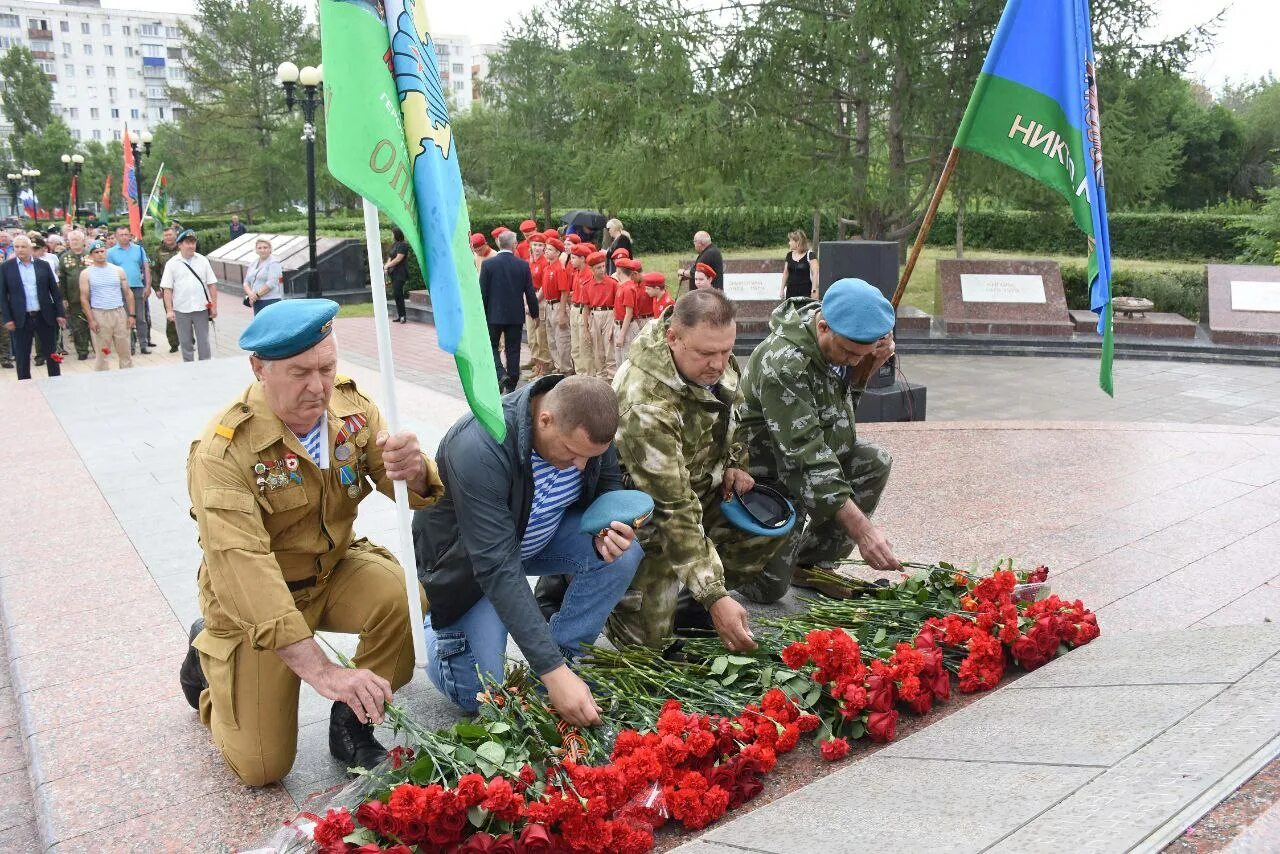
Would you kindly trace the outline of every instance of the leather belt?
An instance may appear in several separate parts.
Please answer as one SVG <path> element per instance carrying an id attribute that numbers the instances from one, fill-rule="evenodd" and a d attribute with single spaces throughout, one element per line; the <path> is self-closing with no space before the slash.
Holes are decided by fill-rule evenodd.
<path id="1" fill-rule="evenodd" d="M 608 311 L 612 312 L 614 310 L 612 306 L 596 306 L 591 309 L 597 312 L 604 311 Z"/>
<path id="2" fill-rule="evenodd" d="M 286 581 L 287 588 L 292 592 L 296 592 L 316 585 L 317 581 L 317 576 L 312 576 L 307 578 L 294 581 Z"/>
<path id="3" fill-rule="evenodd" d="M 547 304 L 557 304 L 561 301 L 558 297 L 557 299 L 546 299 Z"/>

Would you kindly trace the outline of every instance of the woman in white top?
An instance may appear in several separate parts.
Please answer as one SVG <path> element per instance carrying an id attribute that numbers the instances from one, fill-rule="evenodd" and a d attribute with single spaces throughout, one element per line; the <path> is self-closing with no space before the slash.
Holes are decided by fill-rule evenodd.
<path id="1" fill-rule="evenodd" d="M 272 245 L 267 238 L 259 238 L 255 243 L 255 250 L 258 257 L 246 270 L 244 280 L 245 304 L 251 306 L 255 315 L 265 307 L 277 302 L 284 297 L 282 265 L 272 254 Z"/>
<path id="2" fill-rule="evenodd" d="M 197 237 L 192 229 L 184 229 L 178 236 L 179 253 L 166 263 L 162 276 L 161 285 L 167 318 L 176 325 L 183 361 L 192 361 L 196 350 L 201 361 L 211 359 L 209 340 L 209 325 L 217 316 L 217 280 L 207 259 L 196 251 Z"/>

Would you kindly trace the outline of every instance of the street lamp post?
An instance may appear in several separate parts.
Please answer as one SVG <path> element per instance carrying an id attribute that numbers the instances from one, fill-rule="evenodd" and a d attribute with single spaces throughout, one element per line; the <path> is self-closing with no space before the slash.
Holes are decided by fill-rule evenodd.
<path id="1" fill-rule="evenodd" d="M 142 190 L 145 185 L 141 168 L 141 160 L 144 155 L 150 156 L 153 137 L 151 133 L 144 129 L 134 138 L 130 142 L 133 157 L 135 173 L 135 178 L 137 185 L 139 207 L 141 208 L 143 204 Z M 142 215 L 141 219 L 145 219 L 145 210 L 141 210 Z M 124 188 L 127 200 L 128 188 Z"/>
<path id="2" fill-rule="evenodd" d="M 20 192 L 23 175 L 18 172 L 11 171 L 7 173 L 6 178 L 11 200 L 11 214 L 16 217 L 18 214 L 18 199 Z"/>
<path id="3" fill-rule="evenodd" d="M 306 143 L 306 167 L 307 175 L 309 264 L 307 296 L 313 298 L 321 296 L 322 291 L 318 272 L 316 256 L 316 233 L 315 126 L 314 121 L 316 108 L 322 101 L 322 88 L 323 72 L 322 67 L 305 66 L 300 70 L 294 63 L 286 61 L 278 66 L 277 79 L 285 91 L 287 109 L 292 111 L 295 105 L 300 107 L 304 116 L 303 139 Z M 302 86 L 302 98 L 297 98 L 296 87 L 300 82 Z"/>
<path id="4" fill-rule="evenodd" d="M 73 180 L 81 174 L 85 158 L 80 154 L 69 155 L 65 153 L 60 158 L 65 174 L 70 174 Z M 75 204 L 76 200 L 71 194 L 69 188 L 68 195 L 67 222 L 74 222 L 76 218 Z"/>

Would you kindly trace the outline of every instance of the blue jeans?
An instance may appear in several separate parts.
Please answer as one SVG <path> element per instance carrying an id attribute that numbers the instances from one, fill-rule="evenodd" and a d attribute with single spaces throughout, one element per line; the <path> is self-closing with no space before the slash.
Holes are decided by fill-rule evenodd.
<path id="1" fill-rule="evenodd" d="M 568 660 L 578 656 L 583 644 L 595 644 L 611 611 L 627 590 L 644 553 L 636 541 L 612 563 L 605 563 L 597 554 L 591 536 L 578 531 L 582 512 L 570 511 L 565 514 L 555 535 L 539 554 L 522 562 L 527 576 L 563 574 L 572 575 L 560 611 L 549 620 L 550 633 Z M 438 690 L 467 712 L 478 709 L 477 694 L 481 691 L 480 672 L 501 680 L 504 671 L 508 632 L 488 597 L 481 599 L 454 623 L 437 631 L 433 629 L 429 614 L 424 622 L 428 655 L 427 675 Z"/>
<path id="2" fill-rule="evenodd" d="M 271 299 L 260 299 L 254 302 L 252 306 L 253 314 L 256 316 L 260 311 L 268 306 L 276 303 L 280 301 L 279 297 Z"/>

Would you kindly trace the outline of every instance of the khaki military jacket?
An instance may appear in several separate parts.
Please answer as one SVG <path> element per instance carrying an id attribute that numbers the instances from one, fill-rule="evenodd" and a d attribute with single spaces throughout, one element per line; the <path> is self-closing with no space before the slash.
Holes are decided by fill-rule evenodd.
<path id="1" fill-rule="evenodd" d="M 204 555 L 200 580 L 202 600 L 211 596 L 220 612 L 236 625 L 209 626 L 218 634 L 243 629 L 255 649 L 278 649 L 313 635 L 286 584 L 314 578 L 317 586 L 325 584 L 353 541 L 353 528 L 359 504 L 374 489 L 393 499 L 393 483 L 386 475 L 375 437 L 386 427 L 376 404 L 359 392 L 351 378 L 337 378 L 327 414 L 329 468 L 320 470 L 291 430 L 269 409 L 261 383 L 251 384 L 241 398 L 214 419 L 190 449 L 187 467 L 189 493 Z M 424 455 L 428 474 L 428 496 L 408 495 L 415 510 L 433 505 L 445 491 L 434 462 Z M 344 436 L 349 447 L 338 452 L 335 447 Z"/>

